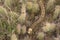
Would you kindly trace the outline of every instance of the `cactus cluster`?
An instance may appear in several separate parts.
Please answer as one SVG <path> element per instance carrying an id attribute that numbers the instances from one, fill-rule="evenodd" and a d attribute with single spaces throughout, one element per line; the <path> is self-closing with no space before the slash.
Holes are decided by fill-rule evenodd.
<path id="1" fill-rule="evenodd" d="M 46 22 L 45 26 L 43 27 L 42 28 L 44 32 L 50 32 L 55 30 L 56 29 L 56 25 L 54 23 L 50 23 Z"/>
<path id="2" fill-rule="evenodd" d="M 40 40 L 44 40 L 44 38 L 45 34 L 43 32 L 39 32 L 37 36 L 38 39 Z"/>
<path id="3" fill-rule="evenodd" d="M 39 5 L 36 3 L 28 2 L 26 3 L 27 7 L 26 7 L 28 11 L 35 13 L 39 11 Z"/>
<path id="4" fill-rule="evenodd" d="M 49 38 L 51 38 L 51 36 L 54 40 L 53 36 L 54 38 L 56 34 L 57 36 L 56 35 L 56 39 L 59 34 L 60 36 L 60 27 L 57 26 L 58 22 L 60 25 L 60 16 L 59 18 L 60 14 L 60 2 L 59 4 L 60 1 L 58 0 L 0 0 L 0 40 L 45 40 L 47 39 L 44 37 L 48 37 L 48 39 L 47 40 L 51 40 Z"/>

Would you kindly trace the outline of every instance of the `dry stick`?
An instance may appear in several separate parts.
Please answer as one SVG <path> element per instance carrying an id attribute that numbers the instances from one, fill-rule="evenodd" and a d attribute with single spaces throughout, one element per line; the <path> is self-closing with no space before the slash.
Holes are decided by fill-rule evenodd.
<path id="1" fill-rule="evenodd" d="M 42 0 L 40 0 L 39 5 L 40 8 L 41 6 L 41 14 L 38 20 L 32 24 L 31 28 L 34 29 L 36 25 L 42 21 L 44 19 L 45 15 L 45 9 L 44 4 Z"/>

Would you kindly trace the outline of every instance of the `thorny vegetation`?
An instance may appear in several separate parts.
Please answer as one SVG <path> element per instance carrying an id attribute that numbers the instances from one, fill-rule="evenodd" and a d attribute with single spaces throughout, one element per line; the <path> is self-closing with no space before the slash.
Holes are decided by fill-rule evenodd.
<path id="1" fill-rule="evenodd" d="M 0 0 L 0 40 L 60 40 L 60 0 Z"/>

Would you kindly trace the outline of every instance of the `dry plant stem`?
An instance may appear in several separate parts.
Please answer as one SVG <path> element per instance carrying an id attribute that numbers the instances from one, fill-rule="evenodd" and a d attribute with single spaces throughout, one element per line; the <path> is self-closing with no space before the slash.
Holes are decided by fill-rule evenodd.
<path id="1" fill-rule="evenodd" d="M 38 20 L 32 24 L 31 28 L 34 29 L 36 25 L 42 21 L 44 19 L 45 15 L 45 9 L 44 4 L 42 0 L 40 0 L 39 3 L 39 7 L 41 7 L 41 13 L 39 14 L 41 14 Z"/>
<path id="2" fill-rule="evenodd" d="M 59 35 L 59 27 L 57 27 L 56 30 L 57 38 Z"/>

